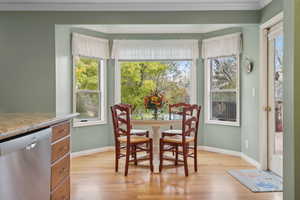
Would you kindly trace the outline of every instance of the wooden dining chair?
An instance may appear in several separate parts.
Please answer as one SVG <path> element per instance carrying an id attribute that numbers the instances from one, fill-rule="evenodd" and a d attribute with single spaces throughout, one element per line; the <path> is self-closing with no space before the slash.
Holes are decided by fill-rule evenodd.
<path id="1" fill-rule="evenodd" d="M 177 165 L 179 161 L 183 162 L 184 164 L 185 176 L 188 176 L 188 165 L 187 161 L 188 157 L 194 158 L 194 169 L 197 173 L 197 139 L 201 106 L 195 105 L 191 105 L 190 107 L 186 107 L 183 109 L 182 128 L 182 135 L 168 136 L 160 139 L 160 166 L 159 168 L 162 172 L 163 164 L 163 160 L 170 160 L 170 158 L 165 158 L 164 155 L 165 152 L 171 152 L 175 151 L 175 165 Z M 183 160 L 179 160 L 178 155 L 182 155 Z M 181 147 L 182 151 L 179 151 L 179 147 Z M 191 112 L 194 115 L 190 115 Z M 194 144 L 191 147 L 190 144 Z"/>
<path id="2" fill-rule="evenodd" d="M 115 105 L 111 107 L 111 111 L 113 120 L 114 133 L 115 137 L 115 171 L 118 172 L 119 158 L 125 157 L 126 160 L 125 165 L 125 177 L 128 173 L 129 162 L 134 162 L 135 165 L 137 165 L 138 161 L 146 160 L 150 160 L 150 168 L 153 172 L 153 146 L 152 139 L 148 137 L 144 136 L 135 135 L 131 134 L 132 127 L 130 121 L 130 109 L 127 105 L 118 104 L 120 105 Z M 146 152 L 147 156 L 140 159 L 137 158 L 137 152 Z M 126 151 L 124 152 L 121 151 Z"/>
<path id="3" fill-rule="evenodd" d="M 191 104 L 183 103 L 178 103 L 176 104 L 170 104 L 169 107 L 169 120 L 172 120 L 172 115 L 178 115 L 182 116 L 183 114 L 183 109 L 191 106 Z M 182 134 L 182 130 L 178 129 L 173 129 L 173 126 L 171 125 L 169 130 L 166 130 L 161 133 L 162 135 L 162 137 L 169 136 L 181 135 Z M 188 114 L 192 115 L 192 113 L 190 113 Z"/>

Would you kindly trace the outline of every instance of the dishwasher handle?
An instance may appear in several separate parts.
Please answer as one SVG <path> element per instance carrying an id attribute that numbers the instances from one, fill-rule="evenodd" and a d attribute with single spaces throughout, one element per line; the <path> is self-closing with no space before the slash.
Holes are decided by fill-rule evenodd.
<path id="1" fill-rule="evenodd" d="M 38 144 L 38 140 L 35 136 L 32 140 L 32 142 L 28 145 L 26 146 L 26 150 L 30 150 L 34 149 L 37 145 Z"/>

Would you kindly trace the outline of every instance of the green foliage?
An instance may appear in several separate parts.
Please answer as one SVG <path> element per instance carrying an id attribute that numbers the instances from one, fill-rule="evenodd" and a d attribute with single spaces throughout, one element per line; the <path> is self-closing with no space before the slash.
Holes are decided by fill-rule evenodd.
<path id="1" fill-rule="evenodd" d="M 99 64 L 99 60 L 98 59 L 78 57 L 77 59 L 76 57 L 76 88 L 82 90 L 97 90 L 99 87 L 99 78 L 98 74 L 99 74 L 98 68 Z"/>
<path id="2" fill-rule="evenodd" d="M 79 92 L 77 93 L 76 98 L 76 111 L 80 113 L 79 117 L 84 119 L 89 118 L 97 118 L 99 115 L 99 94 L 97 91 L 99 88 L 99 67 L 100 61 L 97 59 L 91 58 L 77 57 L 75 61 L 76 88 Z M 93 90 L 96 92 L 90 93 L 91 92 L 80 91 L 81 90 Z"/>
<path id="3" fill-rule="evenodd" d="M 188 90 L 190 86 L 190 80 L 188 72 L 190 71 L 191 67 L 191 62 L 184 61 L 180 62 L 121 62 L 121 91 L 122 97 L 121 102 L 126 103 L 133 105 L 135 112 L 145 112 L 144 103 L 144 97 L 150 95 L 153 91 L 157 91 L 164 94 L 168 102 L 168 103 L 189 102 L 189 97 Z"/>

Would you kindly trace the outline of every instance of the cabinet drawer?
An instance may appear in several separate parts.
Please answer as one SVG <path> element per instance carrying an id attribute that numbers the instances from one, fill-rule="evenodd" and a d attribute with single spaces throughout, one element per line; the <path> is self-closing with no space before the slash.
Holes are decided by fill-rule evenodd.
<path id="1" fill-rule="evenodd" d="M 67 155 L 67 156 L 54 165 L 52 166 L 51 171 L 51 176 L 52 174 L 51 181 L 51 190 L 54 190 L 64 178 L 68 177 L 70 173 L 70 155 Z"/>
<path id="2" fill-rule="evenodd" d="M 51 195 L 51 200 L 70 200 L 70 179 L 68 176 L 58 187 Z"/>
<path id="3" fill-rule="evenodd" d="M 65 155 L 70 151 L 70 139 L 68 136 L 67 138 L 59 142 L 52 145 L 52 157 L 51 155 L 52 162 L 54 162 L 60 158 L 61 158 Z"/>
<path id="4" fill-rule="evenodd" d="M 70 134 L 70 123 L 68 122 L 66 123 L 60 124 L 53 127 L 52 130 L 53 131 L 52 136 L 52 142 L 54 142 Z"/>

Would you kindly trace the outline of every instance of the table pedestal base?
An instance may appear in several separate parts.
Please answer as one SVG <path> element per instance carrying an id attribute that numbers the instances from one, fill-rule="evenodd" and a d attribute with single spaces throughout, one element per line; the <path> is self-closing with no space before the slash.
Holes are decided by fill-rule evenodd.
<path id="1" fill-rule="evenodd" d="M 159 165 L 160 161 L 159 154 L 160 151 L 159 146 L 160 137 L 161 137 L 160 131 L 160 127 L 158 126 L 152 126 L 152 132 L 153 148 L 153 165 L 154 171 L 152 172 L 157 173 L 159 173 Z"/>

